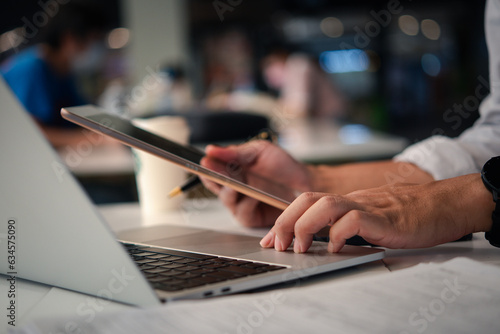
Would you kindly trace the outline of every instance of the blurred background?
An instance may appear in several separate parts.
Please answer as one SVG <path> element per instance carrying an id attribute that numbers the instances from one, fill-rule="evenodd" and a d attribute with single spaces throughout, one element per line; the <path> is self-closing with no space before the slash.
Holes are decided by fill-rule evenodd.
<path id="1" fill-rule="evenodd" d="M 478 96 L 477 87 L 488 81 L 488 66 L 484 32 L 484 1 L 446 0 L 442 1 L 286 0 L 119 0 L 89 1 L 101 10 L 107 20 L 103 40 L 106 52 L 94 68 L 77 74 L 78 84 L 87 100 L 106 107 L 109 111 L 133 117 L 170 113 L 248 112 L 264 116 L 278 133 L 288 125 L 282 119 L 327 119 L 342 124 L 360 124 L 372 130 L 405 139 L 409 144 L 437 133 L 455 137 L 471 125 L 478 116 L 478 102 L 484 95 Z M 38 42 L 37 33 L 57 8 L 72 0 L 3 0 L 0 15 L 0 62 L 4 62 L 25 48 Z M 133 200 L 135 195 L 129 190 L 130 195 L 115 200 Z M 105 182 L 99 177 L 97 184 Z"/>

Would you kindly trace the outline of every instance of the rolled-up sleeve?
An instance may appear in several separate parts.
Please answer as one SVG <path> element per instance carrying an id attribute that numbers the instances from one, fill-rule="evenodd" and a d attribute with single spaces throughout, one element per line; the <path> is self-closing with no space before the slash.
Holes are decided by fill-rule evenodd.
<path id="1" fill-rule="evenodd" d="M 479 172 L 484 163 L 491 157 L 500 155 L 500 38 L 500 0 L 488 0 L 486 8 L 486 34 L 489 56 L 490 90 L 490 95 L 484 99 L 479 109 L 480 117 L 471 128 L 465 131 L 458 138 L 452 138 L 436 135 L 409 147 L 393 159 L 396 161 L 413 163 L 433 176 L 435 181 L 467 174 Z"/>

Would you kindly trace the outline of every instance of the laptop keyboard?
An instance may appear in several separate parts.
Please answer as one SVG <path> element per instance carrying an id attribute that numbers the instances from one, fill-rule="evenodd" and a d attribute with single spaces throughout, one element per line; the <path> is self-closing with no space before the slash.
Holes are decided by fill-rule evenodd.
<path id="1" fill-rule="evenodd" d="M 126 243 L 122 243 L 131 256 L 152 286 L 156 289 L 173 292 L 219 282 L 236 279 L 283 269 L 287 267 L 261 263 L 220 257 L 174 250 L 144 246 Z"/>

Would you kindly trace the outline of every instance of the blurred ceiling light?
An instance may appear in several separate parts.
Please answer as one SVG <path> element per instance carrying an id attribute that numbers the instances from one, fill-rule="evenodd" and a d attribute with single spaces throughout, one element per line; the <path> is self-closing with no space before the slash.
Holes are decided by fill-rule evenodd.
<path id="1" fill-rule="evenodd" d="M 426 37 L 431 40 L 437 40 L 439 39 L 441 34 L 441 30 L 440 25 L 434 20 L 430 19 L 426 19 L 421 22 L 421 26 L 422 34 Z"/>
<path id="2" fill-rule="evenodd" d="M 403 15 L 399 17 L 398 22 L 399 27 L 404 34 L 411 36 L 415 36 L 418 34 L 419 30 L 419 24 L 416 18 L 410 15 Z"/>
<path id="3" fill-rule="evenodd" d="M 0 36 L 0 53 L 7 51 L 13 48 L 17 48 L 24 40 L 23 33 L 23 29 L 21 28 L 16 28 L 16 29 L 6 32 L 1 35 Z"/>
<path id="4" fill-rule="evenodd" d="M 338 18 L 334 17 L 327 17 L 322 20 L 320 24 L 321 29 L 323 33 L 327 36 L 332 38 L 336 38 L 342 36 L 344 32 L 344 27 L 342 23 Z"/>
<path id="5" fill-rule="evenodd" d="M 130 33 L 129 29 L 125 28 L 115 28 L 109 32 L 107 40 L 109 48 L 114 49 L 119 49 L 124 47 L 128 44 L 130 37 Z"/>
<path id="6" fill-rule="evenodd" d="M 366 71 L 369 67 L 370 63 L 369 59 L 367 55 L 363 50 L 357 49 L 350 50 L 346 50 L 326 51 L 321 53 L 319 59 L 321 67 L 328 73 L 338 73 L 361 72 Z"/>
<path id="7" fill-rule="evenodd" d="M 422 68 L 424 72 L 430 76 L 435 77 L 440 73 L 441 69 L 441 63 L 439 59 L 436 55 L 427 53 L 422 56 L 421 61 Z"/>

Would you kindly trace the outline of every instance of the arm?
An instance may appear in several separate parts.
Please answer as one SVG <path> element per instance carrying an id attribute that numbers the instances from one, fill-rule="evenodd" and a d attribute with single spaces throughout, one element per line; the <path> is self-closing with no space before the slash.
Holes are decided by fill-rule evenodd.
<path id="1" fill-rule="evenodd" d="M 422 170 L 414 164 L 405 162 L 397 162 L 390 160 L 384 161 L 347 164 L 336 166 L 308 166 L 311 179 L 312 191 L 319 192 L 342 194 L 346 194 L 356 190 L 377 187 L 398 182 L 401 183 L 426 183 L 434 180 L 430 174 Z"/>
<path id="2" fill-rule="evenodd" d="M 310 247 L 313 235 L 324 227 L 329 226 L 330 242 L 327 249 L 332 252 L 339 252 L 348 238 L 358 235 L 371 243 L 390 248 L 415 248 L 428 247 L 457 239 L 469 233 L 491 230 L 491 215 L 495 207 L 490 193 L 483 184 L 479 174 L 471 174 L 442 181 L 436 181 L 418 185 L 398 184 L 354 192 L 344 196 L 320 193 L 304 193 L 291 204 L 277 220 L 275 225 L 261 241 L 261 246 L 282 251 L 289 247 L 295 235 L 294 251 L 299 253 L 304 252 Z"/>
<path id="3" fill-rule="evenodd" d="M 433 180 L 431 176 L 414 165 L 407 163 L 398 163 L 391 161 L 351 164 L 339 166 L 307 166 L 296 161 L 282 149 L 277 146 L 265 141 L 254 141 L 238 146 L 232 146 L 225 148 L 214 146 L 208 146 L 206 151 L 207 155 L 227 163 L 238 163 L 244 170 L 258 174 L 294 189 L 304 192 L 310 191 L 346 194 L 355 190 L 369 188 L 399 182 L 425 183 Z M 259 202 L 255 199 L 244 196 L 229 188 L 220 186 L 207 180 L 202 180 L 208 189 L 215 193 L 243 225 L 251 227 L 257 227 L 272 226 L 281 211 Z M 210 168 L 210 160 L 206 159 L 201 163 Z"/>

